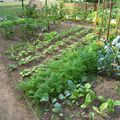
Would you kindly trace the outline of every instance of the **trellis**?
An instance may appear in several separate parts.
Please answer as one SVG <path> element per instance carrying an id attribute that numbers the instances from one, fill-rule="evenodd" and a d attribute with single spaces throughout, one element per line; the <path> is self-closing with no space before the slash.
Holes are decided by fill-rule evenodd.
<path id="1" fill-rule="evenodd" d="M 110 32 L 110 24 L 112 16 L 112 10 L 113 4 L 112 0 L 109 0 L 109 12 L 110 10 L 108 21 L 107 33 L 106 40 L 110 39 L 109 38 Z M 102 28 L 104 27 L 103 24 L 104 23 L 103 18 L 105 15 L 104 10 L 105 12 L 106 6 L 105 8 L 106 4 L 106 0 L 103 0 L 103 4 L 102 9 L 103 9 L 103 13 L 102 17 L 101 22 L 99 33 L 99 40 L 101 37 Z M 96 28 L 97 30 L 97 22 L 98 16 L 98 12 L 100 5 L 100 0 L 98 0 L 96 14 L 96 20 L 94 30 L 94 32 L 97 32 Z M 120 22 L 120 15 L 117 20 L 116 31 L 116 36 L 118 33 Z M 103 32 L 105 32 L 104 30 Z"/>

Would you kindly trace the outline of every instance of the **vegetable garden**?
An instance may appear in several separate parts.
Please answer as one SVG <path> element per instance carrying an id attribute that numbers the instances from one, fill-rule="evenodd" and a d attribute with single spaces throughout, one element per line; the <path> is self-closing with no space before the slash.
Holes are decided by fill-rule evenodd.
<path id="1" fill-rule="evenodd" d="M 12 41 L 8 48 L 4 51 L 7 66 L 10 74 L 15 81 L 16 79 L 16 90 L 21 92 L 21 96 L 26 99 L 30 107 L 34 112 L 36 119 L 45 120 L 115 120 L 113 119 L 119 120 L 120 106 L 120 36 L 120 9 L 120 5 L 119 1 L 103 0 L 97 0 L 95 3 L 97 9 L 92 9 L 91 7 L 87 7 L 90 1 L 79 2 L 66 0 L 67 1 L 59 1 L 59 4 L 55 5 L 47 6 L 47 0 L 45 6 L 40 9 L 37 9 L 34 7 L 25 6 L 21 13 L 12 16 L 6 15 L 1 15 L 0 22 L 0 33 L 2 37 L 6 41 Z M 69 3 L 84 4 L 83 9 L 79 6 L 71 10 L 67 10 L 64 6 L 65 2 Z"/>

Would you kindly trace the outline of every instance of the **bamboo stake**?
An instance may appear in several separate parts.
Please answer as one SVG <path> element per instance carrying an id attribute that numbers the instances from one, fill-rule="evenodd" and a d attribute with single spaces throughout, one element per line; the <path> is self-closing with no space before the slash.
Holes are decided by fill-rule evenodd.
<path id="1" fill-rule="evenodd" d="M 98 14 L 99 6 L 99 2 L 100 0 L 97 1 L 96 12 L 96 19 L 94 29 L 94 34 L 96 31 L 97 26 Z"/>
<path id="2" fill-rule="evenodd" d="M 104 32 L 104 31 L 101 30 L 105 27 L 103 27 L 104 20 L 102 19 L 104 19 L 104 15 L 105 5 L 105 0 L 103 0 L 103 12 L 102 16 L 100 29 L 99 34 L 99 41 L 101 37 L 101 32 L 105 33 Z"/>
<path id="3" fill-rule="evenodd" d="M 48 0 L 45 0 L 45 6 L 46 8 L 48 4 Z"/>
<path id="4" fill-rule="evenodd" d="M 84 7 L 84 20 L 86 18 L 86 14 L 87 8 L 87 2 L 85 2 Z"/>
<path id="5" fill-rule="evenodd" d="M 110 12 L 108 24 L 107 37 L 107 41 L 109 37 L 110 27 L 110 23 L 112 15 L 112 0 L 108 1 L 110 2 Z"/>
<path id="6" fill-rule="evenodd" d="M 22 0 L 22 10 L 24 10 L 24 0 Z"/>
<path id="7" fill-rule="evenodd" d="M 120 17 L 119 15 L 118 20 L 116 30 L 116 36 L 118 34 L 118 30 L 120 25 Z"/>

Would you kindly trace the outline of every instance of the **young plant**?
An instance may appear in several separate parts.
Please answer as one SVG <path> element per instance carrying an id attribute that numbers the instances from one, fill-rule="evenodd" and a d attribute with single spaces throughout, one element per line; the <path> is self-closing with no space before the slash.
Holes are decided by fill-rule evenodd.
<path id="1" fill-rule="evenodd" d="M 115 111 L 114 107 L 116 106 L 120 106 L 120 101 L 118 100 L 115 101 L 111 99 L 107 99 L 107 101 L 102 103 L 99 107 L 100 108 L 98 108 L 94 106 L 93 109 L 95 111 L 100 115 L 104 117 L 107 116 L 107 113 L 114 113 L 114 109 Z"/>

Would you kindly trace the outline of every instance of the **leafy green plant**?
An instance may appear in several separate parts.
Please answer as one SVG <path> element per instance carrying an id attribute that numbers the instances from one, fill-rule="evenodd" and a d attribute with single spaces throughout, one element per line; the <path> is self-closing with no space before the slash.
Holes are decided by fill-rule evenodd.
<path id="1" fill-rule="evenodd" d="M 118 100 L 115 101 L 111 99 L 107 99 L 107 101 L 102 103 L 99 107 L 100 108 L 98 108 L 94 106 L 93 109 L 95 111 L 100 115 L 103 116 L 107 116 L 107 111 L 109 113 L 113 113 L 114 111 L 114 107 L 116 106 L 120 106 L 120 101 Z"/>
<path id="2" fill-rule="evenodd" d="M 22 82 L 18 85 L 19 89 L 22 89 L 29 98 L 31 96 L 34 100 L 41 101 L 39 100 L 43 99 L 44 95 L 49 94 L 47 95 L 53 97 L 57 94 L 61 93 L 61 92 L 66 90 L 66 82 L 69 78 L 70 79 L 74 82 L 79 82 L 76 80 L 80 80 L 83 75 L 87 73 L 87 71 L 91 73 L 91 74 L 95 72 L 96 72 L 97 68 L 97 51 L 96 53 L 97 48 L 95 43 L 92 43 L 94 44 L 84 47 L 86 48 L 81 48 L 76 51 L 72 52 L 70 53 L 72 54 L 67 54 L 67 51 L 60 60 L 56 61 L 53 60 L 53 61 L 49 63 L 48 61 L 47 65 L 48 67 L 42 70 L 38 70 L 29 80 L 26 80 Z M 31 95 L 31 91 L 33 91 L 32 93 Z M 90 65 L 91 63 L 91 67 Z M 57 73 L 56 71 L 57 69 Z"/>
<path id="3" fill-rule="evenodd" d="M 8 67 L 9 70 L 12 71 L 16 70 L 17 68 L 18 67 L 14 64 L 9 64 Z"/>
<path id="4" fill-rule="evenodd" d="M 95 120 L 95 116 L 94 112 L 90 112 L 89 115 L 90 120 Z"/>

